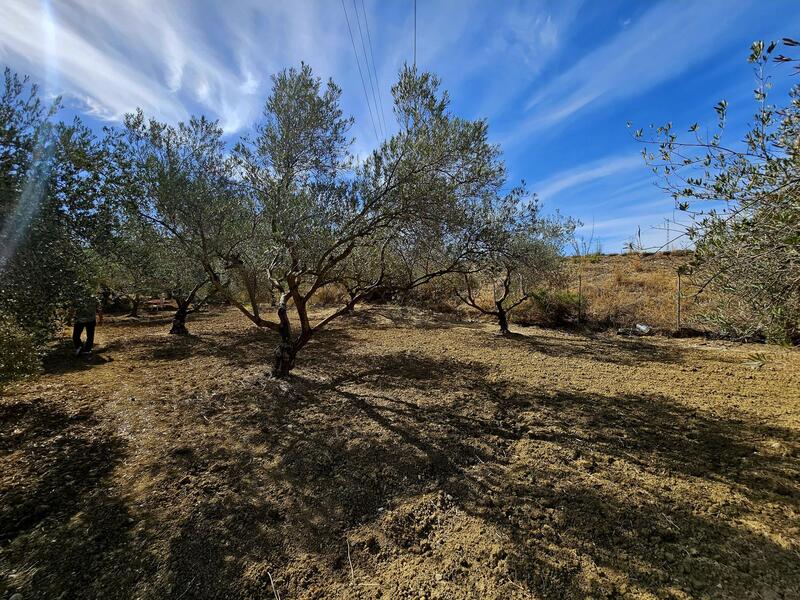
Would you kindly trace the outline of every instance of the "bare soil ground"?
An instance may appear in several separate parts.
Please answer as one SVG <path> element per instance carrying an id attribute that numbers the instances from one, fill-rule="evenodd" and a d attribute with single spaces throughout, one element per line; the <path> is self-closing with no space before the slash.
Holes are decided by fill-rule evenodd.
<path id="1" fill-rule="evenodd" d="M 635 339 L 517 327 L 509 339 L 495 335 L 494 324 L 450 322 L 430 313 L 375 306 L 339 322 L 307 347 L 290 382 L 265 378 L 274 342 L 231 310 L 197 315 L 189 324 L 191 338 L 168 336 L 169 322 L 112 321 L 98 329 L 99 353 L 89 362 L 71 357 L 66 344 L 55 352 L 42 378 L 16 386 L 0 398 L 0 598 L 206 599 L 249 598 L 748 598 L 768 600 L 800 598 L 800 353 L 786 349 L 695 340 Z"/>

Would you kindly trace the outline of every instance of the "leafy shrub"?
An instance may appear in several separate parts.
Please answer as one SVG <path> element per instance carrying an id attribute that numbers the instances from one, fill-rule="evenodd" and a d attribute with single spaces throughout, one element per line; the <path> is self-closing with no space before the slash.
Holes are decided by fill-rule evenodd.
<path id="1" fill-rule="evenodd" d="M 329 306 L 330 305 L 341 305 L 345 303 L 349 300 L 347 292 L 341 284 L 329 284 L 321 287 L 315 291 L 311 299 L 311 303 L 315 305 Z"/>
<path id="2" fill-rule="evenodd" d="M 0 338 L 3 342 L 0 346 L 0 387 L 12 380 L 36 373 L 39 368 L 39 359 L 40 349 L 32 335 L 21 328 L 13 316 L 5 312 L 0 312 Z"/>
<path id="3" fill-rule="evenodd" d="M 517 308 L 512 314 L 512 321 L 521 324 L 562 325 L 575 322 L 578 316 L 579 306 L 579 295 L 566 290 L 541 289 L 536 291 L 528 300 Z M 584 312 L 586 309 L 586 302 L 584 297 Z"/>
<path id="4" fill-rule="evenodd" d="M 457 311 L 460 303 L 458 296 L 461 280 L 458 276 L 442 276 L 401 294 L 396 298 L 401 303 L 437 312 L 446 313 L 453 313 Z"/>

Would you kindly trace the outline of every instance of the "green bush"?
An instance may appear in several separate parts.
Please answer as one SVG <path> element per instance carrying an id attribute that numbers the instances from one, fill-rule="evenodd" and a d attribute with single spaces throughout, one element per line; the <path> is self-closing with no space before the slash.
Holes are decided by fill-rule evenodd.
<path id="1" fill-rule="evenodd" d="M 36 343 L 32 335 L 21 328 L 14 317 L 4 312 L 0 312 L 0 338 L 3 342 L 0 346 L 0 387 L 12 380 L 27 376 L 38 372 L 40 363 L 40 348 Z"/>
<path id="2" fill-rule="evenodd" d="M 512 321 L 519 324 L 562 325 L 577 322 L 579 307 L 579 298 L 577 294 L 564 290 L 541 289 L 537 291 L 525 302 L 514 310 L 511 317 Z M 584 311 L 586 310 L 584 297 Z"/>
<path id="3" fill-rule="evenodd" d="M 420 286 L 396 295 L 393 300 L 402 304 L 442 313 L 455 313 L 459 305 L 458 293 L 461 280 L 457 275 L 438 277 Z"/>

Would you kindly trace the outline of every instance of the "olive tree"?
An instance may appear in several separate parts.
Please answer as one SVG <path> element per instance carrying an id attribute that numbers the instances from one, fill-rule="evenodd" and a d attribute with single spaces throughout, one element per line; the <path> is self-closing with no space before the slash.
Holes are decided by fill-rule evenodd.
<path id="1" fill-rule="evenodd" d="M 210 284 L 210 281 L 201 264 L 192 257 L 179 249 L 172 250 L 168 249 L 166 254 L 167 260 L 162 262 L 162 280 L 167 292 L 176 305 L 169 333 L 175 335 L 187 335 L 189 332 L 186 326 L 187 315 L 200 310 L 202 306 L 212 300 L 214 296 L 214 290 Z M 175 244 L 174 239 L 170 244 Z"/>
<path id="2" fill-rule="evenodd" d="M 54 118 L 60 106 L 58 99 L 48 108 L 40 99 L 36 86 L 6 69 L 0 94 L 0 314 L 0 321 L 14 325 L 7 339 L 23 340 L 25 348 L 41 348 L 57 330 L 65 311 L 76 296 L 94 285 L 93 263 L 86 258 L 91 234 L 105 217 L 101 205 L 113 178 L 107 148 L 78 120 L 68 124 L 56 122 Z M 4 359 L 3 369 L 14 370 Z"/>
<path id="3" fill-rule="evenodd" d="M 231 192 L 235 187 L 221 140 L 222 132 L 218 124 L 198 117 L 174 127 L 154 120 L 147 120 L 141 110 L 126 116 L 123 132 L 109 132 L 110 144 L 114 149 L 116 164 L 124 179 L 121 193 L 112 201 L 119 233 L 108 243 L 109 254 L 132 283 L 137 293 L 168 293 L 177 305 L 170 333 L 187 334 L 186 317 L 208 299 L 211 288 L 205 262 L 213 262 L 232 251 L 224 242 L 232 239 L 228 232 L 250 230 L 237 217 L 239 205 L 234 205 Z"/>
<path id="4" fill-rule="evenodd" d="M 162 240 L 155 229 L 148 223 L 135 219 L 115 222 L 114 227 L 102 241 L 98 240 L 93 247 L 93 256 L 99 267 L 101 285 L 115 293 L 118 297 L 127 299 L 130 304 L 129 317 L 138 317 L 142 300 L 162 291 L 161 262 L 162 254 L 160 248 Z"/>
<path id="5" fill-rule="evenodd" d="M 526 198 L 524 185 L 505 196 L 496 198 L 489 206 L 485 218 L 486 224 L 480 239 L 480 252 L 475 255 L 472 269 L 463 273 L 463 289 L 458 295 L 464 303 L 483 314 L 496 317 L 502 335 L 509 334 L 509 316 L 511 311 L 532 297 L 543 287 L 557 283 L 562 273 L 562 249 L 574 232 L 576 221 L 562 218 L 558 213 L 548 216 L 542 214 L 542 208 L 536 196 Z M 484 296 L 490 291 L 490 299 Z"/>
<path id="6" fill-rule="evenodd" d="M 297 352 L 320 330 L 334 319 L 350 311 L 356 303 L 379 290 L 408 289 L 461 268 L 476 246 L 476 208 L 502 184 L 503 170 L 496 148 L 487 142 L 486 123 L 461 120 L 450 113 L 448 94 L 439 92 L 439 80 L 406 67 L 392 90 L 399 132 L 375 150 L 363 164 L 355 164 L 347 151 L 350 120 L 343 117 L 339 104 L 340 89 L 331 82 L 324 87 L 305 64 L 298 70 L 289 69 L 277 75 L 265 108 L 264 119 L 253 136 L 238 146 L 236 155 L 267 233 L 264 247 L 270 258 L 268 269 L 262 270 L 280 295 L 277 327 L 281 339 L 272 373 L 285 376 L 293 368 Z M 350 299 L 314 324 L 308 314 L 308 302 L 322 285 L 345 282 Z M 299 332 L 294 334 L 287 313 L 290 301 L 299 323 Z M 242 259 L 242 273 L 256 273 L 252 259 Z M 360 255 L 368 268 L 352 269 L 350 259 Z"/>
<path id="7" fill-rule="evenodd" d="M 440 91 L 437 78 L 405 67 L 393 91 L 399 131 L 359 163 L 349 154 L 351 119 L 344 116 L 340 106 L 341 90 L 331 80 L 324 84 L 307 65 L 277 73 L 260 121 L 238 145 L 227 159 L 214 126 L 197 120 L 174 128 L 138 117 L 128 120 L 128 130 L 156 156 L 176 152 L 190 163 L 189 193 L 176 193 L 162 180 L 153 186 L 141 211 L 163 227 L 200 260 L 213 286 L 256 326 L 276 332 L 279 338 L 272 373 L 284 377 L 294 368 L 296 356 L 315 334 L 378 289 L 417 286 L 437 276 L 459 269 L 474 249 L 477 208 L 502 186 L 504 171 L 497 148 L 488 143 L 486 122 L 462 120 L 449 112 L 449 97 Z M 343 283 L 351 293 L 347 301 L 313 323 L 308 304 L 320 287 Z M 280 300 L 265 313 L 259 290 L 270 289 Z M 368 268 L 350 269 L 354 257 L 363 257 Z"/>
<path id="8" fill-rule="evenodd" d="M 696 248 L 689 272 L 698 290 L 712 292 L 705 319 L 727 335 L 742 339 L 763 337 L 771 341 L 790 342 L 800 340 L 800 145 L 800 87 L 794 86 L 782 107 L 768 103 L 768 92 L 772 85 L 765 71 L 777 45 L 755 42 L 748 60 L 755 65 L 756 85 L 754 92 L 757 109 L 753 122 L 741 141 L 726 142 L 723 138 L 729 107 L 724 100 L 717 105 L 718 127 L 712 135 L 705 134 L 697 123 L 688 128 L 689 138 L 679 136 L 670 123 L 657 128 L 652 126 L 648 136 L 642 128 L 633 135 L 644 144 L 643 157 L 662 178 L 664 188 L 673 196 L 679 209 L 690 216 L 690 224 L 685 233 Z M 790 47 L 800 44 L 787 38 L 784 43 Z M 792 62 L 787 58 L 779 55 L 777 62 Z"/>
<path id="9" fill-rule="evenodd" d="M 187 335 L 186 319 L 188 315 L 199 310 L 201 306 L 211 299 L 209 280 L 200 262 L 190 255 L 180 243 L 151 221 L 136 214 L 127 214 L 114 220 L 113 228 L 104 241 L 96 243 L 91 250 L 98 267 L 100 286 L 130 301 L 131 309 L 128 316 L 138 318 L 143 299 L 165 295 L 175 302 L 176 307 L 169 334 Z"/>

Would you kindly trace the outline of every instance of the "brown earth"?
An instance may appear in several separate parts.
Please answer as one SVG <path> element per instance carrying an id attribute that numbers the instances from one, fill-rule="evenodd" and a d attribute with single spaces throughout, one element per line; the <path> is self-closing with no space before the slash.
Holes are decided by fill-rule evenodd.
<path id="1" fill-rule="evenodd" d="M 493 324 L 452 322 L 428 313 L 375 306 L 339 322 L 307 347 L 290 382 L 264 378 L 274 342 L 231 310 L 197 315 L 188 325 L 194 336 L 182 339 L 167 335 L 169 323 L 118 319 L 98 328 L 99 351 L 91 362 L 73 358 L 64 344 L 48 362 L 46 375 L 8 390 L 0 399 L 0 598 L 205 598 L 748 598 L 768 600 L 800 598 L 800 352 L 778 348 L 696 340 L 634 339 L 518 327 L 508 339 L 495 335 Z"/>

